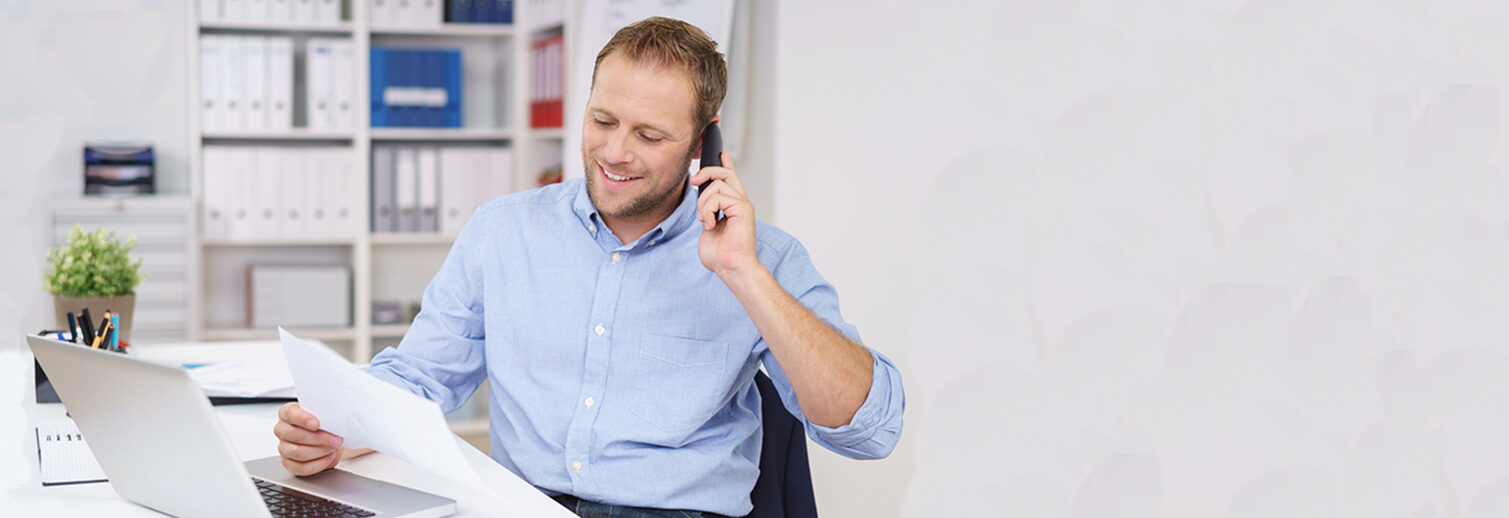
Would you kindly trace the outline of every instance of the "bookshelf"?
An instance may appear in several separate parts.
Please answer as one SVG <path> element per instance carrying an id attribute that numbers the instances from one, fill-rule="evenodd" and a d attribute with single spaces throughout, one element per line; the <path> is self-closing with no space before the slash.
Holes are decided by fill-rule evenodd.
<path id="1" fill-rule="evenodd" d="M 193 50 L 189 65 L 191 191 L 197 217 L 206 201 L 204 146 L 313 147 L 338 148 L 350 158 L 349 179 L 353 225 L 349 232 L 329 237 L 275 237 L 243 238 L 206 235 L 203 220 L 193 238 L 195 271 L 188 314 L 190 339 L 215 341 L 276 338 L 276 330 L 245 327 L 246 287 L 237 285 L 239 275 L 252 263 L 345 264 L 352 272 L 351 321 L 348 326 L 292 330 L 302 337 L 322 340 L 354 362 L 364 363 L 383 348 L 398 344 L 409 324 L 372 324 L 372 302 L 399 297 L 404 305 L 417 301 L 453 242 L 453 236 L 434 233 L 372 233 L 370 223 L 371 162 L 373 146 L 391 144 L 492 146 L 512 149 L 512 193 L 535 187 L 537 175 L 544 166 L 565 163 L 561 128 L 531 128 L 529 119 L 530 41 L 568 32 L 569 24 L 558 21 L 538 23 L 531 2 L 514 1 L 514 25 L 446 23 L 431 27 L 373 27 L 370 0 L 343 0 L 340 23 L 303 24 L 201 21 L 198 2 L 186 2 L 189 40 Z M 294 128 L 269 132 L 205 130 L 200 117 L 202 69 L 199 54 L 201 38 L 208 35 L 277 36 L 294 40 L 294 91 L 308 78 L 296 71 L 304 67 L 303 44 L 311 38 L 350 39 L 354 53 L 350 89 L 353 119 L 350 130 L 312 130 L 299 124 L 309 116 L 299 108 L 292 109 Z M 477 65 L 494 81 L 462 81 L 463 128 L 371 128 L 369 109 L 369 51 L 374 45 L 462 49 L 463 73 Z M 452 424 L 459 432 L 478 433 L 487 430 L 485 396 L 470 418 Z M 565 0 L 570 20 L 575 2 Z M 309 103 L 296 94 L 291 104 Z"/>

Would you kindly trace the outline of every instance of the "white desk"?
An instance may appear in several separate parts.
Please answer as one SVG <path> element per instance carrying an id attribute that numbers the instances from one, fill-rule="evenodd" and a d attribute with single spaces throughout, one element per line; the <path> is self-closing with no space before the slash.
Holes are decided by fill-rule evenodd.
<path id="1" fill-rule="evenodd" d="M 0 425 L 0 514 L 7 516 L 63 516 L 160 517 L 164 515 L 122 499 L 105 483 L 42 487 L 33 428 L 38 419 L 64 415 L 62 404 L 35 404 L 31 381 L 32 360 L 29 350 L 18 351 L 0 351 Z M 458 501 L 458 516 L 573 517 L 571 513 L 473 447 L 458 438 L 467 459 L 501 498 L 468 489 L 429 475 L 400 460 L 377 453 L 342 462 L 339 469 L 446 496 Z M 272 434 L 278 404 L 216 406 L 222 425 L 241 458 L 247 460 L 276 455 L 277 440 Z"/>

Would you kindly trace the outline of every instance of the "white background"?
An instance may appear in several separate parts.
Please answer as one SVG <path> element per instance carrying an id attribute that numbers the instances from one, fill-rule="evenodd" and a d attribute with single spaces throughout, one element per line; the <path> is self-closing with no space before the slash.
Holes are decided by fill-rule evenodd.
<path id="1" fill-rule="evenodd" d="M 1509 77 L 1509 4 L 1483 1 L 983 2 L 762 2 L 755 12 L 749 146 L 739 170 L 765 187 L 754 197 L 761 214 L 803 240 L 867 342 L 901 365 L 908 394 L 905 434 L 893 457 L 860 463 L 812 451 L 819 505 L 825 516 L 1303 517 L 1316 516 L 1484 517 L 1509 515 L 1509 184 L 1504 175 L 1509 143 L 1503 108 Z M 158 144 L 165 191 L 186 192 L 186 59 L 181 5 L 170 1 L 93 1 L 78 9 L 40 1 L 0 0 L 0 153 L 0 239 L 0 335 L 13 336 L 38 324 L 48 310 L 38 288 L 44 199 L 78 191 L 78 146 L 88 138 L 143 138 Z"/>

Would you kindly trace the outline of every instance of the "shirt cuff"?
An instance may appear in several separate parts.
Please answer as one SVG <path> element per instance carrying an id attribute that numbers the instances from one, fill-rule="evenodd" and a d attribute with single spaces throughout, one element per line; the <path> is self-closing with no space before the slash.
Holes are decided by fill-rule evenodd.
<path id="1" fill-rule="evenodd" d="M 891 414 L 893 404 L 899 404 L 892 389 L 893 368 L 887 363 L 882 361 L 882 356 L 873 350 L 868 350 L 873 358 L 872 373 L 872 382 L 865 401 L 855 414 L 849 423 L 835 428 L 807 422 L 814 433 L 835 446 L 846 448 L 855 447 L 868 440 L 878 432 Z"/>

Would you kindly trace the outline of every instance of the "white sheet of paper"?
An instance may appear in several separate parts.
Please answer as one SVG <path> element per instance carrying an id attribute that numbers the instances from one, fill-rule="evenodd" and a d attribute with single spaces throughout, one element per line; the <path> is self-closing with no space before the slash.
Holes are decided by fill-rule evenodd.
<path id="1" fill-rule="evenodd" d="M 457 482 L 496 496 L 465 459 L 446 423 L 438 404 L 410 393 L 359 370 L 334 353 L 314 347 L 279 327 L 280 336 L 290 371 L 293 377 L 300 405 L 318 418 L 322 429 L 342 437 L 346 448 L 371 448 Z"/>
<path id="2" fill-rule="evenodd" d="M 196 380 L 209 396 L 255 397 L 278 394 L 294 386 L 294 381 L 287 366 L 284 355 L 269 355 L 212 364 L 189 370 L 191 376 Z"/>

